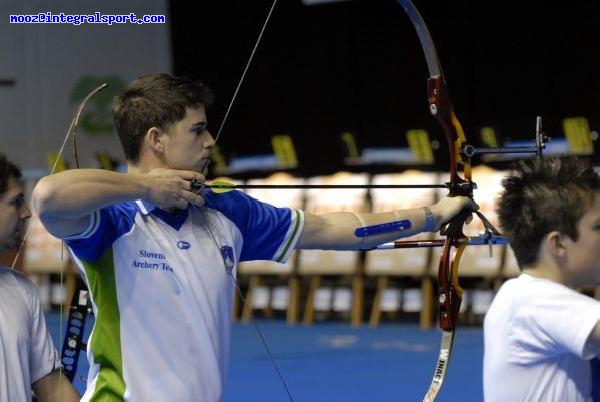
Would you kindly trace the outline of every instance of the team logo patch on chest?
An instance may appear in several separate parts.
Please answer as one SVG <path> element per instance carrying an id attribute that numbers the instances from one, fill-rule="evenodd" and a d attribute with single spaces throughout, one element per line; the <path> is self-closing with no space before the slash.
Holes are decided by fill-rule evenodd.
<path id="1" fill-rule="evenodd" d="M 235 259 L 234 255 L 233 248 L 229 246 L 221 246 L 220 249 L 222 256 L 225 268 L 227 271 L 227 273 L 231 275 L 233 268 L 235 264 Z"/>
<path id="2" fill-rule="evenodd" d="M 178 241 L 177 243 L 177 247 L 182 250 L 186 250 L 190 248 L 191 246 L 189 242 L 185 241 Z"/>

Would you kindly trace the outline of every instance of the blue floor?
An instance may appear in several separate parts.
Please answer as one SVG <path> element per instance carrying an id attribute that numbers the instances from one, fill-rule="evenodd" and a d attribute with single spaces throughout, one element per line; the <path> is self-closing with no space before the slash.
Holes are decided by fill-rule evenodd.
<path id="1" fill-rule="evenodd" d="M 257 324 L 264 335 L 292 395 L 294 401 L 347 401 L 420 401 L 430 383 L 438 353 L 440 334 L 438 330 L 423 331 L 413 324 L 384 324 L 376 329 L 365 327 L 355 329 L 344 323 L 320 323 L 310 326 L 288 326 L 282 321 L 257 320 Z M 265 351 L 254 325 L 234 324 L 232 335 L 232 349 L 229 375 L 224 402 L 251 401 L 289 401 L 286 391 Z M 459 328 L 455 340 L 455 346 L 446 381 L 437 401 L 482 401 L 482 383 L 481 379 L 483 340 L 481 328 Z M 60 321 L 58 315 L 52 314 L 47 317 L 50 330 L 56 341 L 59 337 Z M 79 371 L 82 376 L 86 375 L 87 365 L 84 360 L 80 365 Z M 75 384 L 81 392 L 84 385 L 80 380 Z"/>

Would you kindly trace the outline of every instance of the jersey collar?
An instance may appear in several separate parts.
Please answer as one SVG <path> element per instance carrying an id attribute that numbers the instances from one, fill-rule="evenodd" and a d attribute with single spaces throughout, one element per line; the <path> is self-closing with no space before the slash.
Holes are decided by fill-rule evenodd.
<path id="1" fill-rule="evenodd" d="M 189 207 L 184 210 L 178 210 L 177 214 L 172 214 L 167 211 L 161 209 L 154 204 L 145 200 L 136 200 L 135 203 L 137 207 L 141 214 L 145 216 L 151 214 L 157 217 L 170 226 L 175 230 L 179 230 L 185 221 L 188 215 Z"/>

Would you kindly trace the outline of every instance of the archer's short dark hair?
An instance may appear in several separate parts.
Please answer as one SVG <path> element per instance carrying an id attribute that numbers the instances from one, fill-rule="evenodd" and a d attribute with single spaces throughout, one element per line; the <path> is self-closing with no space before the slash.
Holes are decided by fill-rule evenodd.
<path id="1" fill-rule="evenodd" d="M 521 269 L 536 262 L 540 245 L 544 237 L 551 231 L 559 231 L 575 241 L 579 238 L 577 224 L 593 203 L 600 190 L 600 179 L 590 162 L 584 159 L 572 156 L 528 159 L 518 162 L 503 182 L 504 190 L 500 198 L 497 210 L 501 228 L 511 245 Z"/>
<path id="2" fill-rule="evenodd" d="M 187 107 L 211 106 L 214 98 L 212 91 L 204 84 L 186 78 L 173 76 L 168 74 L 154 74 L 140 77 L 133 81 L 117 98 L 113 107 L 113 117 L 126 159 L 135 163 L 139 162 L 139 153 L 143 138 L 148 129 L 152 127 L 157 127 L 162 130 L 167 130 L 170 125 L 184 119 Z"/>
<path id="3" fill-rule="evenodd" d="M 10 178 L 14 178 L 21 181 L 22 175 L 21 171 L 17 165 L 7 159 L 4 155 L 0 153 L 0 196 L 4 194 L 8 189 L 8 183 Z"/>

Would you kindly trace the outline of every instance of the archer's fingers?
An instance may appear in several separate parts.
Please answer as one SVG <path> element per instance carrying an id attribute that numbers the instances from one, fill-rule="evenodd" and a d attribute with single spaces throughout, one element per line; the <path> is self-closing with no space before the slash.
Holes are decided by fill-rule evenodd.
<path id="1" fill-rule="evenodd" d="M 205 201 L 205 200 L 201 192 L 197 193 L 192 190 L 193 191 L 185 191 L 183 195 L 182 196 L 187 204 L 188 204 L 200 207 L 204 205 Z"/>
<path id="2" fill-rule="evenodd" d="M 185 174 L 180 175 L 183 180 L 184 178 L 184 184 L 183 188 L 188 191 L 196 192 L 202 188 L 206 180 L 206 175 L 197 172 L 185 171 L 181 171 Z"/>
<path id="3" fill-rule="evenodd" d="M 455 200 L 456 204 L 453 206 L 458 209 L 455 211 L 457 214 L 463 211 L 469 211 L 473 212 L 478 210 L 479 208 L 478 204 L 471 198 L 466 196 L 455 196 L 453 197 L 449 197 L 450 199 Z"/>
<path id="4" fill-rule="evenodd" d="M 192 181 L 199 181 L 204 182 L 206 178 L 204 174 L 198 172 L 186 170 L 177 170 L 177 174 L 178 174 L 180 178 L 188 182 L 188 183 Z"/>
<path id="5" fill-rule="evenodd" d="M 467 218 L 465 220 L 465 224 L 470 224 L 473 220 L 473 214 L 469 214 Z"/>
<path id="6" fill-rule="evenodd" d="M 462 211 L 475 211 L 479 209 L 479 207 L 472 198 L 465 196 L 448 196 L 440 200 L 437 205 L 439 205 L 444 209 L 452 216 L 456 215 Z"/>
<path id="7" fill-rule="evenodd" d="M 467 209 L 474 212 L 474 211 L 478 211 L 480 208 L 479 206 L 473 199 L 469 197 L 469 201 Z"/>

